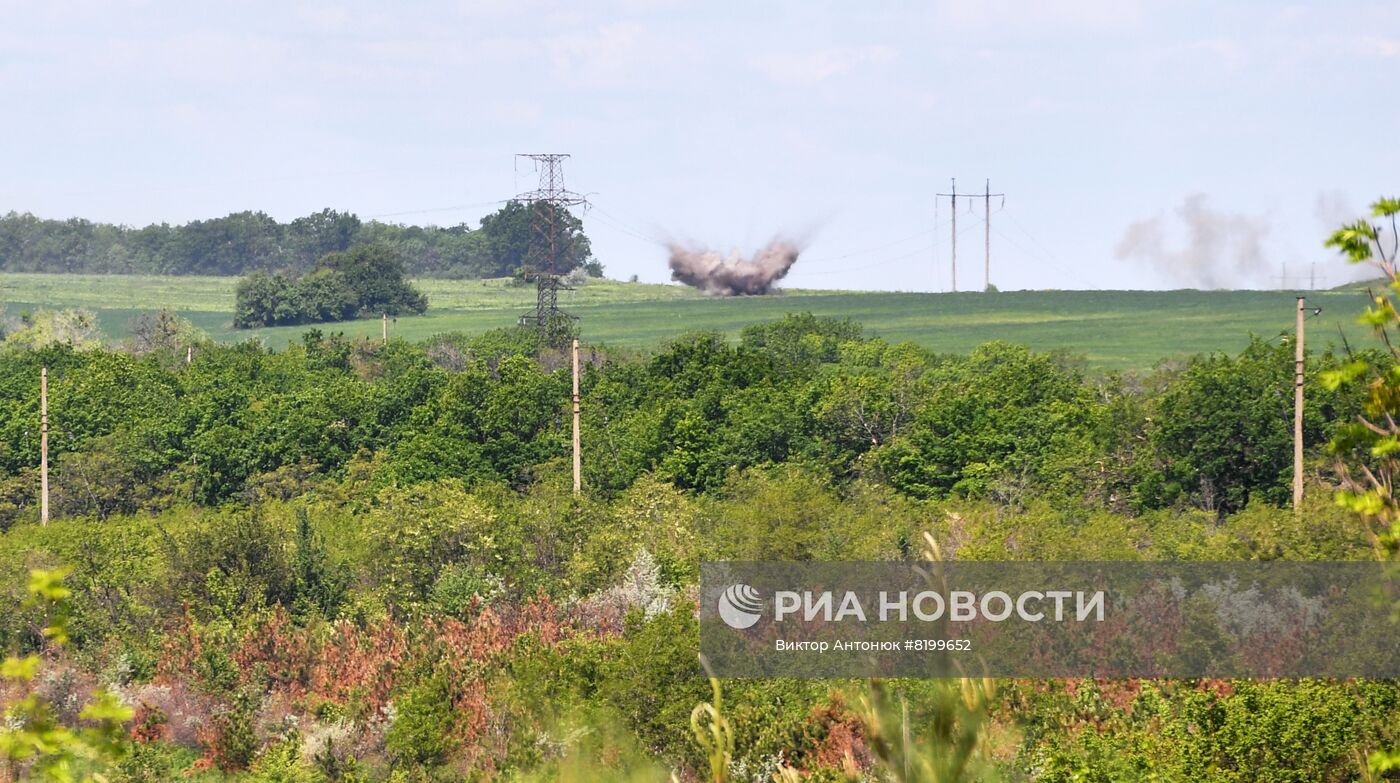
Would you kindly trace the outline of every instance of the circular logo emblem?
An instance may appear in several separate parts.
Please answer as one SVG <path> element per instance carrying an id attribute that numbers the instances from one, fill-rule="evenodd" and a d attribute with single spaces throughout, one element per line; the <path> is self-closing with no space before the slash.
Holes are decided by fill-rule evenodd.
<path id="1" fill-rule="evenodd" d="M 722 620 L 731 628 L 740 630 L 749 628 L 761 619 L 762 603 L 758 591 L 752 587 L 742 583 L 732 585 L 721 594 L 718 601 L 718 612 Z"/>

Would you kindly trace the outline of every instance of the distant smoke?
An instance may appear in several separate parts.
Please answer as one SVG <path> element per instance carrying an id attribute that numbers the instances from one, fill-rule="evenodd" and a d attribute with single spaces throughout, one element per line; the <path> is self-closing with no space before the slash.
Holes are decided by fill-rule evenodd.
<path id="1" fill-rule="evenodd" d="M 1162 217 L 1135 222 L 1128 227 L 1116 248 L 1115 257 L 1146 262 L 1184 284 L 1201 288 L 1222 288 L 1249 282 L 1261 282 L 1267 274 L 1263 245 L 1270 229 L 1266 220 L 1241 214 L 1214 211 L 1206 206 L 1204 194 L 1189 196 L 1176 211 L 1186 231 L 1186 244 L 1178 248 L 1168 247 Z"/>
<path id="2" fill-rule="evenodd" d="M 801 250 L 794 242 L 775 239 L 749 259 L 740 258 L 735 252 L 727 256 L 713 250 L 688 248 L 675 243 L 669 245 L 670 256 L 669 261 L 673 279 L 715 295 L 727 296 L 744 295 L 759 295 L 768 293 L 776 282 L 785 276 L 796 261 Z"/>
<path id="3" fill-rule="evenodd" d="M 1314 214 L 1318 221 L 1319 237 L 1326 237 L 1345 224 L 1350 224 L 1366 217 L 1366 211 L 1356 209 L 1344 193 L 1336 190 L 1319 193 L 1315 202 Z M 1325 272 L 1325 282 L 1329 287 L 1372 280 L 1380 275 L 1379 270 L 1370 264 L 1352 264 L 1341 260 L 1341 256 L 1334 250 L 1329 249 L 1324 251 L 1329 262 Z M 1379 228 L 1384 246 L 1389 247 L 1392 240 L 1387 238 L 1389 234 L 1388 226 L 1382 223 Z"/>
<path id="4" fill-rule="evenodd" d="M 1329 234 L 1343 224 L 1350 223 L 1361 217 L 1365 212 L 1355 209 L 1345 194 L 1339 190 L 1320 192 L 1316 198 L 1314 209 L 1314 215 L 1319 222 L 1321 229 Z"/>

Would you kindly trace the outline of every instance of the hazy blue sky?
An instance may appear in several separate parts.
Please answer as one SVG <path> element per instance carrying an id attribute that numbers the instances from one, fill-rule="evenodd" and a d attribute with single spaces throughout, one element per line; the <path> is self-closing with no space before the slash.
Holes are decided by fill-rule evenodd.
<path id="1" fill-rule="evenodd" d="M 1319 244 L 1330 226 L 1400 186 L 1400 5 L 1392 0 L 1317 3 L 1096 0 L 853 3 L 681 1 L 382 3 L 19 2 L 0 0 L 0 210 L 129 223 L 177 222 L 258 208 L 284 220 L 328 206 L 403 222 L 473 223 L 496 201 L 533 186 L 533 171 L 514 165 L 513 152 L 568 152 L 567 184 L 593 197 L 587 227 L 610 276 L 668 279 L 661 239 L 672 237 L 749 250 L 776 234 L 797 235 L 809 246 L 787 281 L 794 286 L 940 290 L 948 288 L 948 205 L 934 199 L 957 176 L 959 189 L 1005 191 L 1005 209 L 992 215 L 993 282 L 1004 288 L 1156 288 L 1195 284 L 1276 287 L 1281 263 L 1295 275 L 1316 262 L 1321 283 L 1336 284 L 1348 270 Z M 982 230 L 979 213 L 960 212 L 960 288 L 981 287 Z"/>

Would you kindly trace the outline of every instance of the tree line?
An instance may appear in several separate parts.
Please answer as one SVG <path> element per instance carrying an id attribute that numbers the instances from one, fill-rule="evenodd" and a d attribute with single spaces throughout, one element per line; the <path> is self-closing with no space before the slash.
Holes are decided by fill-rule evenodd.
<path id="1" fill-rule="evenodd" d="M 746 328 L 736 344 L 715 333 L 696 333 L 671 341 L 648 356 L 594 348 L 583 376 L 585 481 L 592 491 L 610 496 L 651 474 L 686 492 L 720 492 L 733 470 L 799 461 L 839 483 L 873 477 L 910 499 L 987 498 L 1014 504 L 1027 497 L 1060 497 L 1130 515 L 1174 506 L 1227 515 L 1258 501 L 1283 506 L 1290 496 L 1292 340 L 1255 340 L 1238 355 L 1213 354 L 1147 374 L 1088 375 L 1074 357 L 994 342 L 957 357 L 864 335 L 856 322 L 798 315 Z M 187 333 L 167 319 L 153 320 L 150 352 L 76 348 L 64 341 L 66 320 L 34 317 L 9 332 L 0 366 L 0 519 L 32 515 L 37 454 L 38 367 L 50 366 L 52 446 L 63 507 L 82 514 L 162 507 L 183 498 L 218 506 L 267 484 L 341 475 L 368 459 L 402 485 L 441 479 L 524 486 L 537 466 L 568 454 L 568 379 L 560 354 L 527 330 L 508 329 L 476 337 L 444 335 L 422 343 L 358 341 L 313 330 L 288 350 L 270 352 L 256 343 L 196 345 L 193 364 L 184 367 L 185 345 L 165 347 L 161 335 Z M 1321 386 L 1315 378 L 1347 362 L 1326 352 L 1311 358 L 1304 431 L 1314 461 L 1326 459 L 1322 446 L 1361 412 L 1362 392 Z M 69 486 L 79 475 L 102 480 Z"/>
<path id="2" fill-rule="evenodd" d="M 394 250 L 403 260 L 406 274 L 414 277 L 487 278 L 517 275 L 527 264 L 532 232 L 532 205 L 513 200 L 481 218 L 479 227 L 473 230 L 465 223 L 449 226 L 416 226 L 363 220 L 351 213 L 327 209 L 283 223 L 260 211 L 247 211 L 176 225 L 161 223 L 138 228 L 73 218 L 65 220 L 46 219 L 13 211 L 0 217 L 0 271 L 17 272 L 242 276 L 256 272 L 310 273 L 324 255 L 363 245 L 380 245 Z M 603 267 L 594 257 L 580 218 L 567 212 L 557 223 L 564 239 L 557 272 L 566 273 L 580 267 L 599 277 Z"/>

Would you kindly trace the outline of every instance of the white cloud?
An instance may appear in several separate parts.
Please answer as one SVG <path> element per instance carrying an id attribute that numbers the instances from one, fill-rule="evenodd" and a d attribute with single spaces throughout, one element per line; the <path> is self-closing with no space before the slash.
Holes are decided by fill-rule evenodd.
<path id="1" fill-rule="evenodd" d="M 943 0 L 938 5 L 938 13 L 944 22 L 960 27 L 985 29 L 1026 28 L 1081 28 L 1099 30 L 1120 28 L 1133 25 L 1142 20 L 1145 11 L 1143 0 L 1039 0 L 1030 4 L 1019 0 Z"/>
<path id="2" fill-rule="evenodd" d="M 621 21 L 598 26 L 587 32 L 572 32 L 545 38 L 542 44 L 552 66 L 555 78 L 568 85 L 587 88 L 608 89 L 631 88 L 660 82 L 674 76 L 680 66 L 695 61 L 696 47 L 691 43 L 667 37 L 654 27 L 633 21 Z"/>
<path id="3" fill-rule="evenodd" d="M 1385 59 L 1400 58 L 1400 39 L 1378 37 L 1374 36 L 1367 36 L 1355 42 L 1360 51 L 1369 56 Z"/>
<path id="4" fill-rule="evenodd" d="M 896 58 L 898 51 L 892 47 L 879 45 L 858 47 L 832 47 L 806 52 L 772 53 L 753 58 L 752 64 L 774 81 L 795 84 L 814 84 L 835 76 L 847 74 L 860 65 L 889 62 Z"/>

